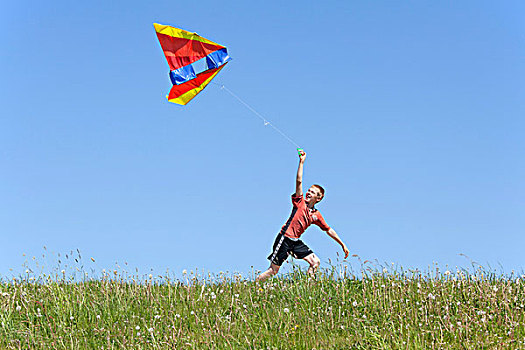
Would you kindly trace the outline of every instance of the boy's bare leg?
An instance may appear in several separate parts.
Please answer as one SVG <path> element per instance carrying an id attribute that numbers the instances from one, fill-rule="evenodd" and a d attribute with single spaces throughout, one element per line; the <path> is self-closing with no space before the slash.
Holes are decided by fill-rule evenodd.
<path id="1" fill-rule="evenodd" d="M 256 281 L 261 281 L 261 282 L 278 273 L 280 266 L 277 265 L 273 263 L 271 263 L 270 267 L 264 272 L 259 275 L 256 279 Z"/>
<path id="2" fill-rule="evenodd" d="M 310 266 L 308 270 L 308 274 L 313 278 L 315 278 L 315 274 L 320 264 L 320 259 L 313 253 L 311 254 L 302 259 L 308 262 Z"/>

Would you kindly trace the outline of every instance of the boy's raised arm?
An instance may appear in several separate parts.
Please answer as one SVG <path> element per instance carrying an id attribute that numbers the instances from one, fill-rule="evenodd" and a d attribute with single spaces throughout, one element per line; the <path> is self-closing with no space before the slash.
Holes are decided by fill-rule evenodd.
<path id="1" fill-rule="evenodd" d="M 296 183 L 296 191 L 295 195 L 298 196 L 302 196 L 303 192 L 302 187 L 302 185 L 303 167 L 306 156 L 306 153 L 302 150 L 299 156 L 299 163 L 297 172 Z"/>

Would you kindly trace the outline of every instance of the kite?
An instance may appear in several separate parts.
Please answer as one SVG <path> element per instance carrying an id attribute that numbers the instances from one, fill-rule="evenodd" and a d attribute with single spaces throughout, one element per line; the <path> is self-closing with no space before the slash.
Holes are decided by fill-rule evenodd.
<path id="1" fill-rule="evenodd" d="M 169 76 L 173 85 L 167 97 L 168 101 L 182 105 L 185 105 L 201 92 L 231 59 L 225 47 L 202 37 L 197 34 L 180 29 L 165 25 L 154 23 L 155 30 L 159 41 L 170 68 Z"/>

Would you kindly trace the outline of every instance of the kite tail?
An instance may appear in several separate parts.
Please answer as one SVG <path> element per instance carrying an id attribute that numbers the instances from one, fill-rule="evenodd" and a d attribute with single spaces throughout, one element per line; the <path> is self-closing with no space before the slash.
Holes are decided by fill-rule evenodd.
<path id="1" fill-rule="evenodd" d="M 241 103 L 258 117 L 262 120 L 265 126 L 269 126 L 272 128 L 297 148 L 297 149 L 302 151 L 301 147 L 288 136 L 274 125 L 268 120 L 259 113 L 230 90 L 224 85 L 213 82 L 211 83 L 218 86 L 219 86 L 221 90 L 223 90 L 227 91 L 227 92 Z"/>

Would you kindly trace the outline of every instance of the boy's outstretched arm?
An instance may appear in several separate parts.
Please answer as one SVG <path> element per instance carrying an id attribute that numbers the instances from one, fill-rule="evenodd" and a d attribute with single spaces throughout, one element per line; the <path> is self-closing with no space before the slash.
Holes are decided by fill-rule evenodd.
<path id="1" fill-rule="evenodd" d="M 337 234 L 331 227 L 327 232 L 328 235 L 332 238 L 338 243 L 340 244 L 343 250 L 345 255 L 344 257 L 345 259 L 348 257 L 349 253 L 349 251 L 347 247 L 342 241 Z"/>
<path id="2" fill-rule="evenodd" d="M 295 195 L 298 196 L 302 196 L 303 192 L 302 187 L 302 185 L 303 167 L 306 156 L 306 153 L 303 150 L 299 156 L 299 162 L 296 179 L 296 191 Z"/>

